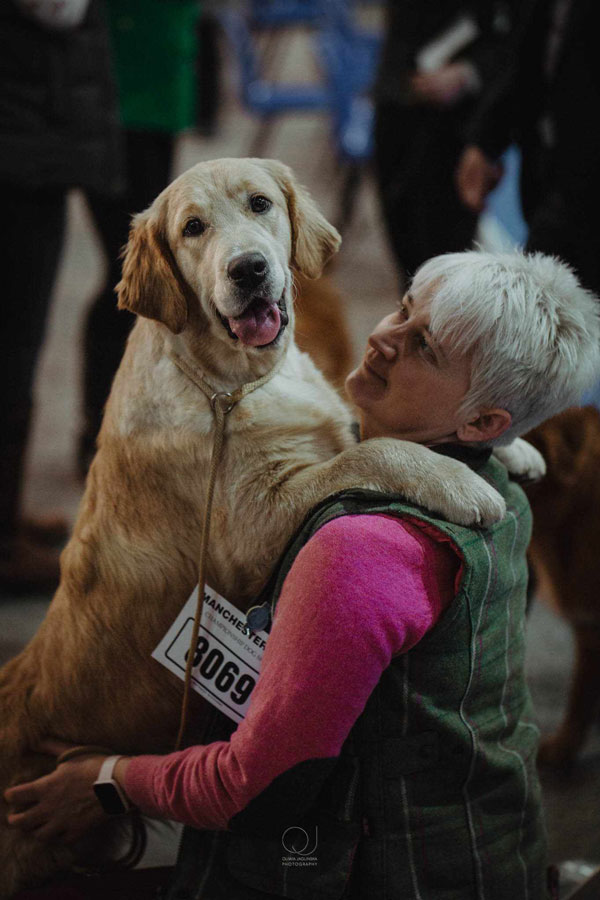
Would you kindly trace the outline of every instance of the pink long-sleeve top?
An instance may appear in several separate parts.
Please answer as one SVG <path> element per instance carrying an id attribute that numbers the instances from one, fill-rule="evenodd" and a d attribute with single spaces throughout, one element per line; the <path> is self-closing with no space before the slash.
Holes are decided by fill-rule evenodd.
<path id="1" fill-rule="evenodd" d="M 280 774 L 304 761 L 337 757 L 347 736 L 392 657 L 413 647 L 430 630 L 454 596 L 461 564 L 455 549 L 440 533 L 407 520 L 383 515 L 341 516 L 322 527 L 299 552 L 285 580 L 262 661 L 261 671 L 246 716 L 229 740 L 196 746 L 164 756 L 137 756 L 129 763 L 124 786 L 131 801 L 147 815 L 175 820 L 202 829 L 222 829 Z"/>

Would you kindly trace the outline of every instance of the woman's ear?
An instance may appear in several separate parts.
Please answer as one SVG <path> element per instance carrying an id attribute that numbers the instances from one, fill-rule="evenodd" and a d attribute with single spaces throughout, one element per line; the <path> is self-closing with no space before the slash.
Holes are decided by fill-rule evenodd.
<path id="1" fill-rule="evenodd" d="M 470 421 L 459 426 L 456 433 L 459 439 L 464 442 L 478 442 L 485 443 L 496 439 L 509 429 L 513 420 L 509 411 L 499 408 L 481 410 L 476 417 Z"/>
<path id="2" fill-rule="evenodd" d="M 286 197 L 292 233 L 292 253 L 291 264 L 301 273 L 310 278 L 318 278 L 328 260 L 339 250 L 341 238 L 337 230 L 321 214 L 306 188 L 298 184 L 292 170 L 287 166 L 276 160 L 260 160 L 255 160 L 273 177 Z"/>
<path id="3" fill-rule="evenodd" d="M 166 237 L 164 225 L 164 214 L 156 210 L 156 201 L 151 207 L 133 218 L 128 243 L 124 249 L 122 278 L 116 287 L 119 308 L 128 310 L 138 315 L 159 321 L 176 334 L 182 331 L 187 321 L 188 311 L 185 283 L 179 271 Z"/>

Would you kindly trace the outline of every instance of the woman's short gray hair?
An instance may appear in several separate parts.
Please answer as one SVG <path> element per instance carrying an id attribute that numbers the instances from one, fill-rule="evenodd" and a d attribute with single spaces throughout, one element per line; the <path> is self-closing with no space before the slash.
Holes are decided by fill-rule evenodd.
<path id="1" fill-rule="evenodd" d="M 460 353 L 473 352 L 471 384 L 461 408 L 499 407 L 510 411 L 512 426 L 493 444 L 504 444 L 565 408 L 579 403 L 583 392 L 600 377 L 600 339 L 599 300 L 582 287 L 570 267 L 556 258 L 538 253 L 526 254 L 519 251 L 496 253 L 475 250 L 438 256 L 421 265 L 413 278 L 411 291 L 432 290 L 430 331 L 439 339 L 447 340 Z"/>

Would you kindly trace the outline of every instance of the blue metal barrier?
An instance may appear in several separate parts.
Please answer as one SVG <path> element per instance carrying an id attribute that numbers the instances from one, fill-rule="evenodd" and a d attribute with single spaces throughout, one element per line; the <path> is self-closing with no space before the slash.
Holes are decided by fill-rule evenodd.
<path id="1" fill-rule="evenodd" d="M 299 24 L 314 24 L 321 18 L 323 0 L 252 0 L 251 7 L 251 17 L 254 24 L 260 27 L 278 27 Z"/>
<path id="2" fill-rule="evenodd" d="M 263 120 L 288 112 L 323 110 L 331 115 L 336 152 L 341 159 L 356 163 L 367 160 L 372 152 L 373 109 L 369 94 L 375 73 L 380 43 L 380 36 L 365 31 L 354 24 L 354 0 L 253 0 L 244 8 L 225 8 L 218 11 L 218 18 L 233 50 L 238 69 L 239 94 L 243 107 Z M 322 83 L 314 84 L 278 82 L 264 77 L 253 31 L 268 32 L 281 27 L 301 24 L 308 25 L 315 30 L 315 59 L 323 75 Z"/>
<path id="3" fill-rule="evenodd" d="M 316 37 L 317 51 L 331 95 L 334 136 L 338 155 L 343 159 L 359 164 L 369 159 L 373 150 L 373 104 L 369 94 L 374 80 L 381 42 L 380 35 L 366 31 L 355 24 L 354 4 L 346 0 L 326 0 L 323 4 L 322 26 Z"/>
<path id="4" fill-rule="evenodd" d="M 321 85 L 282 83 L 267 80 L 262 77 L 251 33 L 249 20 L 245 14 L 234 10 L 224 9 L 217 14 L 222 27 L 233 49 L 239 69 L 239 81 L 240 97 L 243 104 L 250 112 L 264 118 L 288 111 L 322 110 L 330 107 L 329 91 Z"/>

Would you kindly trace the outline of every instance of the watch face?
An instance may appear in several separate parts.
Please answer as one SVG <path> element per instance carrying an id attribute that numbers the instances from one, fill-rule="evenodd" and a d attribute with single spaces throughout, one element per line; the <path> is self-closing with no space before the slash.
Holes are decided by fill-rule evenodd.
<path id="1" fill-rule="evenodd" d="M 126 807 L 115 785 L 112 782 L 94 783 L 94 791 L 104 811 L 109 814 L 120 814 L 126 812 Z"/>

